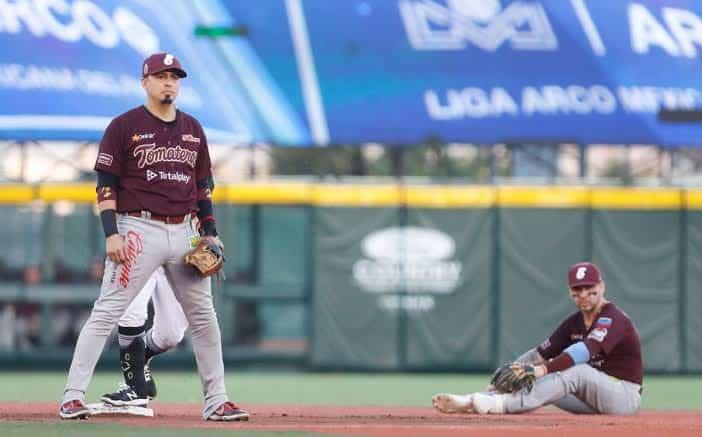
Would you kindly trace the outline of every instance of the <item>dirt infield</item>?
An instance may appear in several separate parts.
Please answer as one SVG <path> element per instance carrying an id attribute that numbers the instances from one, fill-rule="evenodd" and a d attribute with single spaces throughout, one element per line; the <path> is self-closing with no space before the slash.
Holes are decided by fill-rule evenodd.
<path id="1" fill-rule="evenodd" d="M 607 431 L 619 437 L 639 437 L 656 436 L 697 437 L 702 435 L 702 412 L 645 411 L 635 416 L 576 416 L 553 409 L 546 409 L 533 413 L 521 415 L 480 416 L 474 415 L 447 415 L 436 412 L 429 408 L 296 406 L 244 405 L 252 414 L 250 422 L 213 423 L 201 421 L 199 406 L 190 404 L 161 404 L 154 402 L 152 406 L 156 414 L 155 418 L 115 416 L 96 416 L 89 419 L 94 423 L 118 423 L 149 427 L 240 429 L 271 432 L 278 431 L 321 432 L 337 434 L 388 436 L 449 436 L 468 435 L 475 437 L 508 435 L 529 436 L 542 436 L 546 433 L 553 436 L 590 437 L 594 431 Z M 20 421 L 49 422 L 58 421 L 56 403 L 6 403 L 0 405 L 0 421 Z"/>

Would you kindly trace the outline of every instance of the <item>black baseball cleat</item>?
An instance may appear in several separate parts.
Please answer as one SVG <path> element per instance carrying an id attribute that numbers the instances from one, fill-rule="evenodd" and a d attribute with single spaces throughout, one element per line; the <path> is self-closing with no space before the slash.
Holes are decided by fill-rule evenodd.
<path id="1" fill-rule="evenodd" d="M 70 400 L 62 404 L 59 411 L 59 415 L 61 419 L 86 419 L 89 417 L 90 413 L 89 409 L 86 406 L 81 400 Z"/>
<path id="2" fill-rule="evenodd" d="M 157 394 L 157 390 L 155 381 L 153 378 L 150 367 L 150 358 L 146 363 L 144 367 L 144 374 L 145 382 L 146 394 L 149 399 L 154 399 Z"/>
<path id="3" fill-rule="evenodd" d="M 107 404 L 115 406 L 137 406 L 144 407 L 148 406 L 149 400 L 148 396 L 141 396 L 136 393 L 133 388 L 125 384 L 121 384 L 115 393 L 106 394 L 101 397 L 101 401 Z"/>
<path id="4" fill-rule="evenodd" d="M 228 401 L 220 405 L 206 420 L 213 421 L 249 421 L 249 413 L 242 409 L 232 402 Z"/>

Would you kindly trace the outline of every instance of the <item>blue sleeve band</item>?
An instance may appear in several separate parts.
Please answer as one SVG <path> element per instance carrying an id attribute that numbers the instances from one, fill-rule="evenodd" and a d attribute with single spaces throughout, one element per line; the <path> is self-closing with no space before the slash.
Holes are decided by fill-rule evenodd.
<path id="1" fill-rule="evenodd" d="M 573 360 L 575 364 L 580 364 L 589 362 L 590 355 L 589 351 L 587 347 L 584 342 L 580 341 L 570 346 L 564 350 Z"/>

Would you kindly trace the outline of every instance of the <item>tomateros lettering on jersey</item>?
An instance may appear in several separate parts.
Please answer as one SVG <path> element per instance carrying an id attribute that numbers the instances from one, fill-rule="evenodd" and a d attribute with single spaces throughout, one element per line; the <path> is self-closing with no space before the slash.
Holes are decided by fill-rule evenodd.
<path id="1" fill-rule="evenodd" d="M 137 165 L 140 169 L 146 166 L 161 162 L 176 162 L 185 163 L 194 169 L 196 164 L 198 153 L 195 151 L 183 148 L 179 145 L 172 147 L 156 147 L 156 143 L 149 143 L 140 145 L 135 147 L 132 155 L 138 159 Z"/>

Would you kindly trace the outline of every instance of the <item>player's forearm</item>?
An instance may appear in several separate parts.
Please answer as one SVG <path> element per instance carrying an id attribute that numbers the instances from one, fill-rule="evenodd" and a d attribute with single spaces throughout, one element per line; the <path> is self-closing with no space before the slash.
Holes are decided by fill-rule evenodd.
<path id="1" fill-rule="evenodd" d="M 112 200 L 104 200 L 98 203 L 98 209 L 100 213 L 100 217 L 105 237 L 108 238 L 113 235 L 119 234 L 118 232 L 116 221 L 116 201 Z"/>
<path id="2" fill-rule="evenodd" d="M 197 213 L 203 235 L 217 236 L 216 223 L 214 218 L 213 205 L 211 199 L 202 199 L 197 201 L 198 207 L 198 213 Z"/>
<path id="3" fill-rule="evenodd" d="M 544 359 L 541 355 L 536 349 L 537 348 L 532 348 L 518 357 L 515 361 L 518 362 L 527 364 L 538 365 L 544 363 Z"/>
<path id="4" fill-rule="evenodd" d="M 98 209 L 100 213 L 109 209 L 116 210 L 116 201 L 114 200 L 105 200 L 98 202 Z"/>
<path id="5" fill-rule="evenodd" d="M 565 370 L 577 364 L 587 363 L 590 358 L 591 353 L 587 345 L 583 342 L 577 342 L 568 347 L 560 354 L 548 362 L 546 366 L 549 373 Z"/>
<path id="6" fill-rule="evenodd" d="M 117 195 L 118 177 L 110 173 L 99 171 L 97 173 L 97 185 L 96 190 L 97 196 L 98 208 L 105 236 L 107 238 L 118 233 L 116 222 Z"/>
<path id="7" fill-rule="evenodd" d="M 212 192 L 214 189 L 214 182 L 212 176 L 204 179 L 197 181 L 198 193 L 198 198 L 197 202 L 198 210 L 197 215 L 200 223 L 202 235 L 217 236 L 216 224 L 214 216 L 214 210 L 212 200 Z"/>

